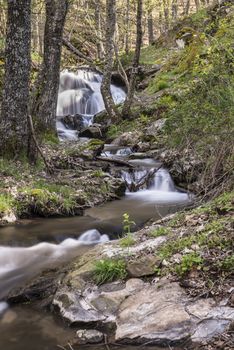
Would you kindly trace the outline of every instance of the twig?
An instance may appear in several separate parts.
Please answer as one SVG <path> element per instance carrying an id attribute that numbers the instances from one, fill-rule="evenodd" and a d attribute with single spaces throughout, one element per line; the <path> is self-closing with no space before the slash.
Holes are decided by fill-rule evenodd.
<path id="1" fill-rule="evenodd" d="M 53 172 L 53 171 L 47 160 L 40 147 L 37 141 L 34 128 L 32 119 L 31 115 L 28 115 L 29 128 L 30 128 L 31 135 L 35 144 L 36 147 L 43 160 L 49 174 L 52 174 Z"/>
<path id="2" fill-rule="evenodd" d="M 110 350 L 110 348 L 108 344 L 108 339 L 106 334 L 104 334 L 104 336 L 105 346 L 107 350 Z"/>
<path id="3" fill-rule="evenodd" d="M 57 347 L 63 350 L 68 350 L 66 348 L 60 345 L 57 345 Z"/>

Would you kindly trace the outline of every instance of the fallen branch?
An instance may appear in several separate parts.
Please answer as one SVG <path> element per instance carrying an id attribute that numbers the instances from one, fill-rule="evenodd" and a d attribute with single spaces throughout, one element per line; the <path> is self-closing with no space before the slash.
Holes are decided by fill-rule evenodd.
<path id="1" fill-rule="evenodd" d="M 32 119 L 31 115 L 28 115 L 28 121 L 31 134 L 32 138 L 37 149 L 43 160 L 49 174 L 52 174 L 53 172 L 53 171 L 47 160 L 40 147 L 37 141 L 35 133 Z"/>
<path id="2" fill-rule="evenodd" d="M 71 43 L 68 39 L 64 38 L 62 40 L 62 44 L 70 51 L 75 55 L 81 59 L 87 62 L 93 67 L 98 70 L 98 69 L 95 64 L 93 60 L 88 57 L 71 44 Z"/>
<path id="3" fill-rule="evenodd" d="M 127 161 L 126 161 L 119 159 L 113 158 L 103 157 L 99 156 L 101 157 L 96 157 L 97 160 L 105 161 L 118 164 L 118 165 L 122 165 L 127 166 L 131 168 L 133 168 L 133 165 L 131 164 Z"/>
<path id="4" fill-rule="evenodd" d="M 143 186 L 149 182 L 149 181 L 162 166 L 161 164 L 159 167 L 149 171 L 149 172 L 141 177 L 137 183 L 133 182 L 130 183 L 130 184 L 125 180 L 126 185 L 129 191 L 132 192 L 136 192 Z"/>

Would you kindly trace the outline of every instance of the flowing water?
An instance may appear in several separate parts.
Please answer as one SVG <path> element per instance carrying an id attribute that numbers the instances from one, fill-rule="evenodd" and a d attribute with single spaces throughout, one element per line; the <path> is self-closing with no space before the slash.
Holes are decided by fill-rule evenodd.
<path id="1" fill-rule="evenodd" d="M 168 171 L 160 166 L 154 159 L 141 159 L 131 160 L 132 169 L 123 169 L 120 175 L 126 182 L 128 189 L 125 196 L 119 200 L 86 210 L 85 215 L 81 217 L 50 219 L 39 219 L 25 220 L 14 226 L 8 226 L 0 228 L 0 301 L 14 287 L 20 285 L 43 269 L 63 263 L 83 254 L 95 244 L 111 239 L 118 238 L 122 232 L 122 215 L 127 212 L 136 224 L 135 229 L 140 227 L 151 218 L 157 219 L 174 212 L 190 203 L 191 199 L 188 194 L 177 190 Z M 9 350 L 47 350 L 59 349 L 58 345 L 64 344 L 74 336 L 74 330 L 69 329 L 52 315 L 33 309 L 29 306 L 19 306 L 9 309 L 7 304 L 3 300 L 0 304 L 0 349 Z M 87 125 L 91 124 L 93 115 L 104 108 L 103 102 L 100 91 L 101 76 L 97 73 L 80 71 L 76 73 L 63 72 L 61 76 L 57 112 L 60 117 L 69 114 L 82 114 Z M 124 158 L 132 153 L 131 148 L 122 148 L 114 149 L 111 145 L 107 145 L 103 152 L 103 156 Z M 70 140 L 77 139 L 77 131 L 66 128 L 62 122 L 58 121 L 57 127 L 61 138 Z M 116 103 L 122 102 L 126 95 L 120 87 L 112 86 L 112 93 Z M 132 350 L 136 347 L 120 347 L 124 350 Z M 99 346 L 93 346 L 92 350 L 103 349 Z"/>
<path id="2" fill-rule="evenodd" d="M 83 70 L 79 70 L 77 73 L 73 73 L 66 71 L 62 72 L 60 78 L 60 83 L 57 108 L 57 116 L 61 117 L 69 115 L 83 115 L 83 127 L 88 126 L 92 124 L 93 116 L 98 113 L 104 110 L 104 104 L 100 89 L 101 88 L 102 76 L 96 72 Z M 77 131 L 68 129 L 58 118 L 57 125 L 58 133 L 61 140 L 67 139 L 70 140 L 75 140 L 79 137 Z M 111 84 L 111 93 L 116 104 L 122 103 L 124 101 L 126 94 L 122 88 Z"/>

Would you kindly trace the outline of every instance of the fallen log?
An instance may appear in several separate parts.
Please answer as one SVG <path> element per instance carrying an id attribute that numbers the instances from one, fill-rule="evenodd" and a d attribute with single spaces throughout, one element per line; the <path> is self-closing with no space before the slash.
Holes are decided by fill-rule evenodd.
<path id="1" fill-rule="evenodd" d="M 126 166 L 131 168 L 135 167 L 132 164 L 127 161 L 125 161 L 121 159 L 107 157 L 103 157 L 100 156 L 96 157 L 97 160 L 110 162 L 113 163 L 117 163 L 115 164 Z"/>

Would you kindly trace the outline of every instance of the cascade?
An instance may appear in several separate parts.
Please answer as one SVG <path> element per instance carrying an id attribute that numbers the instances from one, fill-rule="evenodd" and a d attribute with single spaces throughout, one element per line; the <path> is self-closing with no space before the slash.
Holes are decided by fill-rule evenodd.
<path id="1" fill-rule="evenodd" d="M 152 183 L 149 188 L 154 190 L 161 191 L 170 192 L 174 192 L 176 191 L 174 183 L 169 173 L 166 169 L 162 168 L 160 168 L 155 174 Z"/>
<path id="2" fill-rule="evenodd" d="M 83 126 L 86 127 L 92 124 L 94 115 L 104 110 L 105 108 L 100 88 L 101 89 L 102 75 L 96 72 L 81 69 L 75 73 L 64 71 L 60 74 L 60 82 L 57 106 L 57 117 L 61 117 L 69 115 L 74 115 L 78 114 L 83 116 Z M 76 140 L 78 136 L 76 131 L 68 129 L 64 126 L 62 122 L 58 120 L 57 125 L 58 133 L 61 139 Z M 115 103 L 118 104 L 123 102 L 126 95 L 123 89 L 112 84 L 111 87 L 111 92 Z"/>

